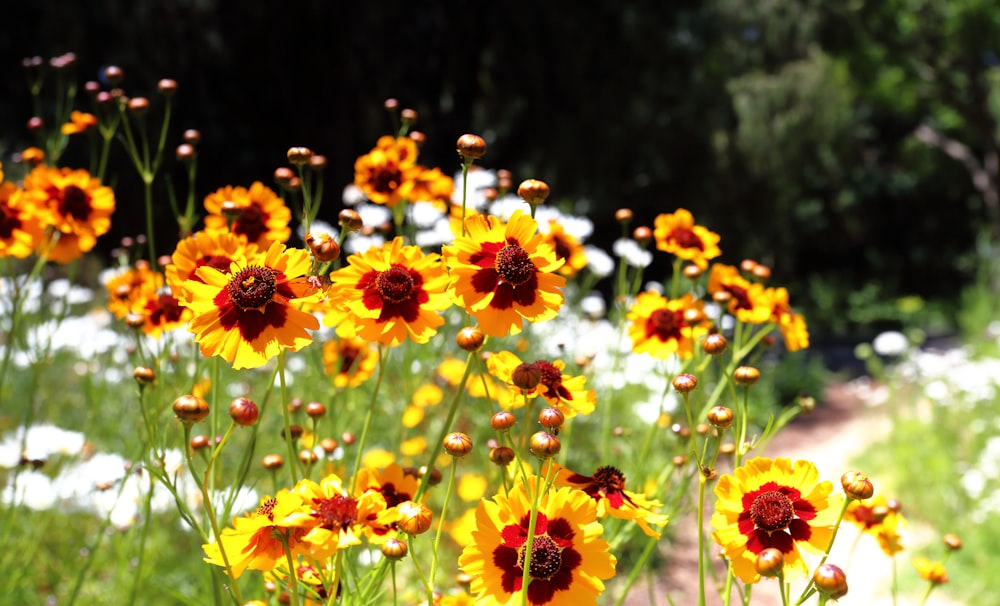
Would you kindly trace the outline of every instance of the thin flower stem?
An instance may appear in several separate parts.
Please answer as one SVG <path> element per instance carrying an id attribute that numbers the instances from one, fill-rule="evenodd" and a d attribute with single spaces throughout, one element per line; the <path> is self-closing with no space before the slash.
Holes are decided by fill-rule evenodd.
<path id="1" fill-rule="evenodd" d="M 283 545 L 290 578 L 289 587 L 289 594 L 291 599 L 290 606 L 298 606 L 299 602 L 299 592 L 297 572 L 289 545 L 289 539 L 288 534 L 292 531 L 290 530 L 286 533 L 279 532 L 280 538 Z"/>
<path id="2" fill-rule="evenodd" d="M 828 558 L 834 544 L 846 511 L 851 501 L 849 498 L 845 498 L 831 536 L 829 544 L 825 550 L 822 558 L 817 567 L 825 564 Z M 796 602 L 796 606 L 803 604 L 814 591 L 815 580 L 811 577 L 799 598 Z"/>
<path id="3" fill-rule="evenodd" d="M 143 506 L 143 515 L 145 523 L 142 526 L 138 548 L 138 554 L 136 564 L 130 574 L 134 576 L 134 581 L 130 593 L 128 604 L 134 605 L 138 597 L 140 584 L 142 579 L 142 570 L 146 552 L 146 545 L 151 525 L 150 521 L 151 515 L 151 504 L 154 486 L 154 478 L 147 474 L 149 481 L 149 490 L 145 496 Z"/>
<path id="4" fill-rule="evenodd" d="M 929 581 L 926 589 L 917 605 L 920 606 L 924 606 L 926 603 L 931 593 L 935 586 L 934 583 Z"/>
<path id="5" fill-rule="evenodd" d="M 452 457 L 452 463 L 447 487 L 441 507 L 432 555 L 428 586 L 428 604 L 433 604 L 433 589 L 435 585 L 435 578 L 437 569 L 440 546 L 447 508 L 449 503 L 450 497 L 454 489 L 454 485 L 458 462 L 458 457 Z"/>
<path id="6" fill-rule="evenodd" d="M 473 162 L 471 158 L 463 158 L 462 167 L 462 204 L 461 219 L 462 229 L 461 234 L 464 238 L 466 234 L 466 225 L 467 189 L 468 175 L 470 167 Z"/>
<path id="7" fill-rule="evenodd" d="M 286 444 L 287 453 L 289 458 L 288 465 L 291 475 L 292 485 L 296 484 L 299 479 L 298 459 L 294 450 L 294 441 L 291 432 L 291 423 L 287 390 L 285 372 L 285 351 L 283 348 L 279 353 L 277 359 L 277 364 L 281 395 L 284 432 L 284 437 Z"/>
<path id="8" fill-rule="evenodd" d="M 389 353 L 390 350 L 380 343 L 379 370 L 359 440 L 357 444 L 355 459 L 353 469 L 352 494 L 356 487 L 358 479 L 364 447 L 369 431 L 378 399 L 378 396 L 383 379 Z"/>
<path id="9" fill-rule="evenodd" d="M 628 595 L 631 588 L 635 583 L 642 572 L 646 569 L 646 565 L 654 552 L 658 542 L 657 537 L 647 537 L 645 546 L 638 559 L 631 569 L 619 596 L 615 602 L 615 606 L 621 606 Z"/>
<path id="10" fill-rule="evenodd" d="M 544 488 L 539 481 L 542 479 L 536 476 L 534 491 L 532 498 L 531 510 L 529 516 L 529 523 L 528 530 L 524 546 L 525 551 L 522 563 L 522 573 L 521 606 L 527 606 L 528 602 L 528 589 L 531 581 L 530 570 L 530 565 L 533 553 L 533 545 L 537 524 L 537 518 L 541 494 L 544 489 L 547 489 L 547 482 Z M 553 470 L 553 466 L 549 466 L 549 471 Z"/>
<path id="11" fill-rule="evenodd" d="M 707 481 L 703 473 L 699 473 L 697 516 L 697 527 L 698 535 L 697 539 L 699 580 L 699 588 L 698 599 L 699 606 L 706 606 L 706 589 L 705 582 L 707 574 L 707 562 L 705 556 L 704 533 L 704 519 L 705 489 Z"/>
<path id="12" fill-rule="evenodd" d="M 465 393 L 466 387 L 471 371 L 474 352 L 470 352 L 467 358 L 463 375 L 458 385 L 455 396 L 452 401 L 445 421 L 434 443 L 430 455 L 427 460 L 426 472 L 422 478 L 412 501 L 419 502 L 428 489 L 433 464 L 442 450 L 445 436 L 449 433 L 457 415 L 458 410 Z"/>

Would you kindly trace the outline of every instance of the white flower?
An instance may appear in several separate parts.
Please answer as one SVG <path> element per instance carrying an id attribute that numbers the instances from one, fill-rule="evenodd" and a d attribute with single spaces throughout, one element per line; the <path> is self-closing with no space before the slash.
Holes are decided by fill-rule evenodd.
<path id="1" fill-rule="evenodd" d="M 887 331 L 881 333 L 874 338 L 872 342 L 872 346 L 875 353 L 881 356 L 899 356 L 905 353 L 910 345 L 905 335 L 897 331 Z"/>
<path id="2" fill-rule="evenodd" d="M 623 238 L 615 241 L 613 245 L 613 250 L 616 255 L 624 259 L 630 265 L 637 267 L 646 267 L 652 262 L 653 256 L 651 252 L 642 248 L 635 240 Z"/>
<path id="3" fill-rule="evenodd" d="M 584 314 L 593 319 L 598 319 L 605 316 L 607 308 L 603 297 L 597 294 L 590 294 L 583 298 L 580 303 L 580 309 Z"/>
<path id="4" fill-rule="evenodd" d="M 391 210 L 385 206 L 376 204 L 362 204 L 355 209 L 361 217 L 364 226 L 376 227 L 393 219 Z"/>
<path id="5" fill-rule="evenodd" d="M 519 210 L 527 214 L 531 214 L 531 206 L 521 198 L 513 194 L 508 193 L 504 196 L 499 198 L 492 203 L 489 208 L 490 214 L 498 217 L 504 221 L 508 221 L 511 216 Z"/>
<path id="6" fill-rule="evenodd" d="M 589 270 L 596 276 L 600 278 L 606 277 L 612 274 L 615 268 L 615 263 L 611 256 L 607 254 L 604 250 L 594 246 L 589 245 L 584 248 Z"/>
<path id="7" fill-rule="evenodd" d="M 368 200 L 362 189 L 356 185 L 352 183 L 345 186 L 342 195 L 342 200 L 345 205 L 351 207 L 356 206 Z"/>
<path id="8" fill-rule="evenodd" d="M 468 186 L 466 190 L 466 209 L 471 208 L 478 211 L 486 207 L 488 203 L 484 190 L 497 187 L 497 180 L 495 171 L 474 167 L 468 171 Z M 463 179 L 461 170 L 454 175 L 454 188 L 451 201 L 456 205 L 461 206 L 463 193 Z"/>
<path id="9" fill-rule="evenodd" d="M 410 219 L 418 229 L 426 229 L 435 226 L 445 214 L 437 206 L 430 202 L 423 201 L 420 201 L 409 204 L 407 209 Z"/>
<path id="10" fill-rule="evenodd" d="M 444 244 L 451 243 L 454 239 L 454 234 L 451 229 L 450 221 L 447 217 L 443 217 L 434 223 L 431 228 L 418 231 L 415 235 L 415 244 L 423 248 L 435 248 Z"/>

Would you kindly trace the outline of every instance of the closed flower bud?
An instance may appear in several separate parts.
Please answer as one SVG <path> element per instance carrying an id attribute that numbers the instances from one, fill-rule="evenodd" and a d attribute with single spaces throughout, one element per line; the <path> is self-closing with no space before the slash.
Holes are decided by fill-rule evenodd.
<path id="1" fill-rule="evenodd" d="M 233 421 L 237 424 L 243 426 L 251 426 L 258 420 L 259 414 L 259 410 L 257 404 L 245 397 L 237 397 L 230 404 L 229 413 Z"/>
<path id="2" fill-rule="evenodd" d="M 140 386 L 145 386 L 155 381 L 156 377 L 155 371 L 151 368 L 143 366 L 139 366 L 134 369 L 133 374 L 134 378 Z"/>
<path id="3" fill-rule="evenodd" d="M 874 488 L 872 483 L 868 477 L 856 471 L 848 471 L 842 475 L 841 480 L 843 489 L 848 498 L 854 500 L 862 500 L 870 498 L 874 493 Z"/>
<path id="4" fill-rule="evenodd" d="M 740 269 L 743 273 L 752 274 L 754 270 L 758 264 L 755 260 L 749 259 L 743 259 L 740 264 Z"/>
<path id="5" fill-rule="evenodd" d="M 430 509 L 421 503 L 410 501 L 406 501 L 397 505 L 397 510 L 399 515 L 398 526 L 405 532 L 411 535 L 416 535 L 421 534 L 429 530 L 432 524 L 432 513 Z"/>
<path id="6" fill-rule="evenodd" d="M 429 473 L 428 485 L 433 486 L 438 485 L 442 480 L 442 474 L 438 469 L 432 468 L 430 470 L 425 466 L 421 466 L 418 470 L 418 476 L 422 478 Z"/>
<path id="7" fill-rule="evenodd" d="M 757 368 L 749 366 L 741 366 L 735 369 L 733 376 L 738 385 L 749 386 L 754 384 L 760 379 L 760 373 Z"/>
<path id="8" fill-rule="evenodd" d="M 188 143 L 181 143 L 176 149 L 176 157 L 179 162 L 187 162 L 191 160 L 195 157 L 196 153 L 195 147 Z"/>
<path id="9" fill-rule="evenodd" d="M 684 394 L 689 393 L 697 387 L 697 379 L 693 374 L 683 373 L 674 378 L 672 382 L 672 385 L 676 391 Z"/>
<path id="10" fill-rule="evenodd" d="M 328 455 L 333 454 L 336 450 L 338 446 L 338 442 L 332 438 L 325 438 L 320 441 L 320 445 L 324 452 Z"/>
<path id="11" fill-rule="evenodd" d="M 761 264 L 757 264 L 753 269 L 751 273 L 757 280 L 762 281 L 766 281 L 770 278 L 771 274 L 771 270 L 768 266 Z"/>
<path id="12" fill-rule="evenodd" d="M 109 65 L 104 69 L 104 79 L 112 86 L 116 86 L 121 83 L 124 77 L 124 72 L 119 66 Z"/>
<path id="13" fill-rule="evenodd" d="M 351 446 L 355 444 L 356 440 L 355 434 L 348 432 L 343 432 L 341 436 L 341 443 L 347 446 Z"/>
<path id="14" fill-rule="evenodd" d="M 305 236 L 305 243 L 309 248 L 316 260 L 322 263 L 326 263 L 331 262 L 339 258 L 341 253 L 341 248 L 335 240 L 326 234 L 314 235 L 310 233 Z"/>
<path id="15" fill-rule="evenodd" d="M 230 222 L 236 221 L 242 216 L 243 208 L 236 202 L 232 200 L 223 200 L 220 205 L 220 213 Z"/>
<path id="16" fill-rule="evenodd" d="M 358 212 L 352 209 L 344 209 L 339 212 L 338 218 L 338 222 L 341 228 L 347 232 L 356 231 L 362 228 L 363 222 L 361 217 Z"/>
<path id="17" fill-rule="evenodd" d="M 832 564 L 826 563 L 819 566 L 814 573 L 813 580 L 816 587 L 820 592 L 835 600 L 847 594 L 848 590 L 846 575 L 842 569 Z"/>
<path id="18" fill-rule="evenodd" d="M 473 445 L 471 437 L 464 433 L 458 432 L 453 432 L 444 437 L 443 446 L 446 452 L 452 456 L 458 458 L 464 457 L 471 452 Z"/>
<path id="19" fill-rule="evenodd" d="M 814 411 L 816 407 L 816 403 L 815 399 L 807 394 L 801 394 L 798 400 L 798 404 L 803 413 L 809 413 Z"/>
<path id="20" fill-rule="evenodd" d="M 166 97 L 172 97 L 176 93 L 178 86 L 177 82 L 172 79 L 161 79 L 157 85 L 159 92 Z"/>
<path id="21" fill-rule="evenodd" d="M 187 129 L 183 132 L 182 137 L 183 141 L 187 143 L 192 145 L 196 145 L 200 142 L 201 138 L 201 134 L 199 130 L 195 129 Z"/>
<path id="22" fill-rule="evenodd" d="M 418 147 L 422 146 L 426 141 L 426 136 L 423 132 L 414 130 L 414 131 L 409 132 L 407 136 L 413 141 L 415 142 Z"/>
<path id="23" fill-rule="evenodd" d="M 262 465 L 266 470 L 274 471 L 282 468 L 284 464 L 284 460 L 282 456 L 278 454 L 267 454 L 262 459 Z"/>
<path id="24" fill-rule="evenodd" d="M 456 336 L 456 341 L 459 347 L 464 350 L 470 352 L 479 350 L 485 342 L 485 336 L 483 332 L 480 328 L 473 326 L 467 326 L 460 329 Z"/>
<path id="25" fill-rule="evenodd" d="M 702 275 L 703 271 L 698 265 L 692 264 L 688 264 L 683 268 L 682 272 L 685 277 L 690 280 L 694 281 L 699 279 Z"/>
<path id="26" fill-rule="evenodd" d="M 767 577 L 776 577 L 782 572 L 784 565 L 784 557 L 782 552 L 776 548 L 770 547 L 762 550 L 757 556 L 754 563 L 755 570 L 762 576 Z"/>
<path id="27" fill-rule="evenodd" d="M 318 457 L 317 453 L 310 449 L 303 449 L 299 451 L 298 457 L 301 463 L 307 467 L 310 466 L 318 461 Z"/>
<path id="28" fill-rule="evenodd" d="M 713 333 L 706 336 L 703 342 L 702 347 L 705 352 L 710 355 L 718 355 L 722 353 L 727 349 L 728 345 L 727 339 L 721 333 Z"/>
<path id="29" fill-rule="evenodd" d="M 131 312 L 125 315 L 124 320 L 125 324 L 131 328 L 136 329 L 142 328 L 146 324 L 146 319 L 143 314 L 135 312 Z"/>
<path id="30" fill-rule="evenodd" d="M 289 439 L 288 437 L 289 435 L 291 440 L 298 440 L 303 435 L 304 431 L 302 427 L 298 425 L 290 425 L 288 428 L 288 436 L 286 436 L 286 430 L 282 427 L 280 434 L 283 439 Z"/>
<path id="31" fill-rule="evenodd" d="M 944 535 L 942 539 L 947 548 L 951 551 L 956 551 L 962 549 L 962 540 L 955 534 L 950 533 Z"/>
<path id="32" fill-rule="evenodd" d="M 143 97 L 130 98 L 127 105 L 130 112 L 135 116 L 140 117 L 145 115 L 149 109 L 149 102 L 147 98 Z"/>
<path id="33" fill-rule="evenodd" d="M 535 179 L 528 179 L 521 182 L 516 193 L 529 204 L 532 206 L 536 206 L 545 202 L 550 194 L 550 187 L 546 182 Z"/>
<path id="34" fill-rule="evenodd" d="M 489 458 L 491 462 L 499 466 L 505 466 L 515 459 L 515 452 L 511 448 L 504 446 L 498 446 L 493 448 L 492 448 L 489 454 Z"/>
<path id="35" fill-rule="evenodd" d="M 508 411 L 499 411 L 492 416 L 491 421 L 491 426 L 498 431 L 506 431 L 513 427 L 516 422 L 516 418 L 515 415 Z"/>
<path id="36" fill-rule="evenodd" d="M 326 413 L 326 406 L 319 402 L 310 402 L 306 407 L 306 413 L 310 418 L 317 419 L 323 417 Z"/>
<path id="37" fill-rule="evenodd" d="M 388 111 L 397 111 L 399 108 L 399 101 L 394 98 L 387 98 L 383 103 L 384 108 Z"/>
<path id="38" fill-rule="evenodd" d="M 557 408 L 547 407 L 539 412 L 538 420 L 541 425 L 547 429 L 552 430 L 556 430 L 561 427 L 565 419 L 564 413 Z"/>
<path id="39" fill-rule="evenodd" d="M 321 171 L 327 167 L 328 161 L 326 156 L 319 154 L 314 154 L 309 162 L 309 168 L 314 171 Z"/>
<path id="40" fill-rule="evenodd" d="M 536 364 L 522 363 L 513 370 L 512 375 L 512 381 L 515 386 L 525 391 L 532 391 L 537 387 L 541 379 L 541 371 Z"/>
<path id="41" fill-rule="evenodd" d="M 720 454 L 729 455 L 735 453 L 736 448 L 735 444 L 731 442 L 728 442 L 721 445 L 719 450 Z"/>
<path id="42" fill-rule="evenodd" d="M 633 213 L 632 209 L 628 208 L 620 208 L 615 211 L 615 220 L 622 223 L 626 223 L 630 222 L 633 218 Z"/>
<path id="43" fill-rule="evenodd" d="M 457 153 L 465 160 L 473 160 L 478 159 L 484 156 L 487 150 L 487 144 L 483 138 L 474 134 L 464 134 L 458 138 L 456 145 Z"/>
<path id="44" fill-rule="evenodd" d="M 653 236 L 653 230 L 647 226 L 637 226 L 633 231 L 633 239 L 641 244 L 649 241 Z"/>
<path id="45" fill-rule="evenodd" d="M 192 451 L 196 452 L 208 447 L 210 443 L 208 437 L 204 435 L 200 434 L 199 435 L 193 436 L 190 441 L 190 447 Z"/>
<path id="46" fill-rule="evenodd" d="M 402 121 L 408 124 L 414 124 L 418 119 L 418 111 L 408 108 L 404 108 L 406 109 L 401 110 L 400 115 Z"/>
<path id="47" fill-rule="evenodd" d="M 290 147 L 287 152 L 287 159 L 292 165 L 301 166 L 308 164 L 313 156 L 312 150 L 306 147 Z"/>
<path id="48" fill-rule="evenodd" d="M 188 425 L 202 421 L 209 413 L 209 405 L 205 400 L 196 396 L 188 394 L 177 398 L 173 403 L 172 407 L 175 414 L 182 422 Z"/>
<path id="49" fill-rule="evenodd" d="M 672 464 L 676 467 L 682 467 L 687 463 L 688 459 L 685 455 L 675 455 L 672 459 Z"/>
<path id="50" fill-rule="evenodd" d="M 396 538 L 390 538 L 381 545 L 381 551 L 384 557 L 392 561 L 397 561 L 402 559 L 408 555 L 408 547 L 406 543 Z"/>
<path id="51" fill-rule="evenodd" d="M 561 449 L 561 444 L 559 438 L 547 432 L 537 432 L 531 436 L 529 443 L 529 450 L 533 455 L 542 460 L 548 459 L 557 455 Z"/>
<path id="52" fill-rule="evenodd" d="M 725 429 L 731 426 L 734 419 L 734 413 L 732 409 L 724 406 L 715 406 L 708 412 L 708 421 L 715 427 L 721 429 Z"/>

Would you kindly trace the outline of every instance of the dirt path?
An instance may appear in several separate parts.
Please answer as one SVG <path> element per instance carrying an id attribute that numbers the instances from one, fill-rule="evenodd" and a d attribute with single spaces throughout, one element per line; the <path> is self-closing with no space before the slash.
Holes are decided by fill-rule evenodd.
<path id="1" fill-rule="evenodd" d="M 889 421 L 879 409 L 867 406 L 856 386 L 849 383 L 831 386 L 825 393 L 823 402 L 813 413 L 800 417 L 778 434 L 765 451 L 756 455 L 812 460 L 817 466 L 822 478 L 831 480 L 839 491 L 839 479 L 844 472 L 852 469 L 851 462 L 874 439 L 889 429 Z M 829 561 L 845 569 L 848 577 L 849 593 L 836 604 L 843 606 L 893 606 L 890 594 L 891 562 L 871 537 L 862 537 L 851 554 L 858 531 L 846 524 L 841 529 Z M 668 592 L 676 606 L 697 604 L 697 583 L 696 525 L 693 515 L 689 519 L 672 521 L 676 533 L 671 562 L 657 586 L 657 602 L 638 596 L 646 591 L 636 587 L 627 603 L 631 606 L 669 604 L 665 597 Z M 781 605 L 777 582 L 765 580 L 754 586 L 752 604 L 756 606 Z M 928 606 L 957 606 L 937 594 L 931 598 Z M 722 604 L 711 585 L 708 590 L 708 606 L 714 606 Z M 910 558 L 905 552 L 898 557 L 897 566 L 910 566 Z M 901 597 L 895 606 L 913 606 L 917 601 Z M 793 585 L 793 595 L 797 596 L 803 585 Z"/>

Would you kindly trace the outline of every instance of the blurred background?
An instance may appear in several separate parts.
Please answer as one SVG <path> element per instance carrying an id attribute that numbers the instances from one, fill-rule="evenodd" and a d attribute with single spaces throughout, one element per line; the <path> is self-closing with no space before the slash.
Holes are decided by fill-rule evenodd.
<path id="1" fill-rule="evenodd" d="M 816 343 L 835 344 L 915 321 L 936 335 L 955 331 L 963 290 L 981 280 L 999 231 L 1000 10 L 989 0 L 880 0 L 640 1 L 536 2 L 429 1 L 358 3 L 300 0 L 278 4 L 218 0 L 38 1 L 10 3 L 0 49 L 8 92 L 0 98 L 0 149 L 5 159 L 32 142 L 25 124 L 33 111 L 20 66 L 22 57 L 77 53 L 79 82 L 97 79 L 107 64 L 122 66 L 126 94 L 156 97 L 156 81 L 167 76 L 180 83 L 169 150 L 187 127 L 202 131 L 198 179 L 202 196 L 224 185 L 272 184 L 273 169 L 284 164 L 286 148 L 303 144 L 328 157 L 327 198 L 321 217 L 332 219 L 340 208 L 339 187 L 352 181 L 354 160 L 391 128 L 382 101 L 391 96 L 420 113 L 416 127 L 427 135 L 421 163 L 451 172 L 459 168 L 453 142 L 465 131 L 484 135 L 490 147 L 483 165 L 512 170 L 516 182 L 531 176 L 549 181 L 555 199 L 573 202 L 599 226 L 591 241 L 607 248 L 620 231 L 609 224 L 615 208 L 631 207 L 642 224 L 682 206 L 721 237 L 725 263 L 752 257 L 773 267 L 774 282 L 790 286 L 795 307 L 806 313 Z M 141 204 L 120 193 L 113 231 L 103 240 L 107 249 L 143 228 Z M 118 191 L 140 184 L 116 149 Z"/>

